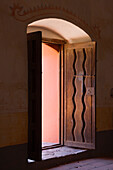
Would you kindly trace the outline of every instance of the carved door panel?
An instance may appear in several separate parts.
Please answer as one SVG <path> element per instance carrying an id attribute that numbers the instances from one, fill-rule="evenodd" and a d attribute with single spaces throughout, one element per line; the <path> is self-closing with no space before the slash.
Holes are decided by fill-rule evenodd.
<path id="1" fill-rule="evenodd" d="M 95 148 L 95 42 L 88 42 L 90 43 L 73 44 L 65 45 L 64 69 L 64 82 L 65 80 L 64 87 L 64 110 L 65 114 L 64 119 L 65 124 L 64 129 L 64 144 L 68 146 L 72 146 L 76 147 L 87 148 L 92 149 L 90 148 Z"/>

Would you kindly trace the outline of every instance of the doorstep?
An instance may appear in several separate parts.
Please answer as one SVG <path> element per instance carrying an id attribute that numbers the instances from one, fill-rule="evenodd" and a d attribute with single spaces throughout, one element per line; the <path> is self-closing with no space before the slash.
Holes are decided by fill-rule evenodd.
<path id="1" fill-rule="evenodd" d="M 64 157 L 70 155 L 75 155 L 82 152 L 85 152 L 87 150 L 80 149 L 76 149 L 71 147 L 61 146 L 59 147 L 54 148 L 43 150 L 42 151 L 42 160 L 52 159 Z"/>
<path id="2" fill-rule="evenodd" d="M 79 149 L 72 148 L 70 147 L 63 146 L 59 147 L 45 150 L 42 151 L 42 161 L 38 162 L 34 162 L 36 163 L 36 170 L 43 170 L 57 166 L 68 163 L 75 161 L 77 161 L 85 158 L 86 156 L 87 158 L 87 150 Z"/>

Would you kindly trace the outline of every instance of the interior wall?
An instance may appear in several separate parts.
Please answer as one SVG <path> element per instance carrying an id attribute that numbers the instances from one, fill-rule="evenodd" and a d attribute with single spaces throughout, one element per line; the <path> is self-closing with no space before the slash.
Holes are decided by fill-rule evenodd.
<path id="1" fill-rule="evenodd" d="M 71 2 L 68 0 L 45 1 L 39 0 L 30 0 L 27 2 L 24 0 L 18 1 L 7 0 L 1 1 L 0 10 L 0 73 L 0 123 L 0 142 L 0 147 L 25 143 L 27 143 L 27 114 L 28 110 L 27 101 L 28 97 L 27 90 L 27 81 L 28 77 L 27 72 L 27 42 L 26 29 L 28 24 L 39 19 L 41 19 L 49 17 L 53 17 L 65 19 L 80 27 L 84 30 L 97 42 L 97 46 L 96 77 L 96 127 L 97 131 L 113 130 L 113 99 L 111 94 L 111 90 L 113 87 L 113 37 L 113 19 L 112 0 L 107 1 L 105 0 L 86 1 L 82 0 L 72 0 Z"/>
<path id="2" fill-rule="evenodd" d="M 15 23 L 12 19 L 8 19 L 9 14 L 3 12 L 4 10 L 4 6 L 3 3 L 0 7 L 0 49 L 1 47 L 0 54 L 0 147 L 19 144 L 23 143 L 27 143 L 28 125 L 28 108 L 27 104 L 28 100 L 27 75 L 27 46 L 26 35 L 23 29 L 23 25 L 21 25 L 17 22 Z M 5 7 L 7 8 L 8 3 Z"/>
<path id="3" fill-rule="evenodd" d="M 60 65 L 60 59 L 59 61 L 60 56 L 58 51 L 57 51 L 53 48 L 49 46 L 44 43 L 42 43 L 42 142 L 51 143 L 59 143 L 59 131 L 60 125 L 59 127 L 60 116 L 59 118 L 60 104 L 60 77 L 59 73 Z"/>

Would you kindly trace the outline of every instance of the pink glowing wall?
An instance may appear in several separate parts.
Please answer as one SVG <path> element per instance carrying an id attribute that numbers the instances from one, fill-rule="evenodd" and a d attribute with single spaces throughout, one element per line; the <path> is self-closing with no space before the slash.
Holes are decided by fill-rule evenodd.
<path id="1" fill-rule="evenodd" d="M 59 141 L 59 52 L 54 49 L 51 47 L 43 43 L 42 46 L 42 85 L 42 142 L 58 143 Z"/>

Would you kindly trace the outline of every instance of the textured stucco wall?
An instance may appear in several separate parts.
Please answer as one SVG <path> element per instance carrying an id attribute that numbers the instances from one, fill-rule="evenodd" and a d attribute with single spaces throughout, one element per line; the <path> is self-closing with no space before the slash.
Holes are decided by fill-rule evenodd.
<path id="1" fill-rule="evenodd" d="M 113 98 L 110 97 L 110 91 L 113 86 L 113 23 L 113 12 L 112 8 L 113 2 L 112 0 L 107 1 L 105 0 L 92 0 L 94 1 L 86 0 L 64 0 L 55 0 L 57 1 L 49 0 L 27 0 L 29 1 L 23 0 L 20 1 L 16 0 L 5 0 L 1 1 L 0 10 L 0 74 L 0 123 L 0 143 L 0 147 L 5 146 L 19 144 L 27 142 L 27 80 L 27 52 L 26 33 L 27 25 L 33 21 L 43 18 L 51 17 L 55 17 L 65 19 L 75 24 L 80 27 L 90 35 L 92 39 L 97 42 L 97 63 L 96 86 L 96 123 L 97 131 L 109 130 L 113 129 Z"/>

